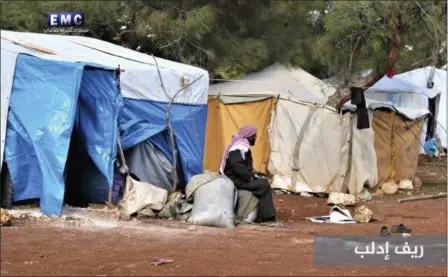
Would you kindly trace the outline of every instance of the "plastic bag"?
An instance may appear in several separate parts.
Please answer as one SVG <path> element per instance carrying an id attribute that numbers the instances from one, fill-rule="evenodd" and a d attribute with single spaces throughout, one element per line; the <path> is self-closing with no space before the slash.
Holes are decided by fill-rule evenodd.
<path id="1" fill-rule="evenodd" d="M 234 209 L 236 202 L 236 196 L 234 184 L 231 180 L 224 178 L 220 178 L 203 185 L 196 189 L 194 193 L 194 204 L 188 222 L 192 224 L 225 228 L 233 228 L 235 225 L 235 218 Z"/>

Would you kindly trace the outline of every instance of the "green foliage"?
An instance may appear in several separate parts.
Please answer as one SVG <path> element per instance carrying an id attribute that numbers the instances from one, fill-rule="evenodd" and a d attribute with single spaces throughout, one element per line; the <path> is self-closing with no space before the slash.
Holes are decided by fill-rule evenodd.
<path id="1" fill-rule="evenodd" d="M 213 78 L 237 78 L 278 61 L 295 66 L 299 66 L 321 78 L 338 75 L 350 80 L 359 71 L 372 68 L 376 72 L 384 71 L 392 41 L 393 32 L 399 29 L 401 40 L 400 57 L 395 67 L 400 71 L 431 64 L 436 52 L 439 65 L 446 63 L 446 1 L 415 1 L 242 1 L 158 0 L 154 1 L 1 1 L 1 29 L 35 32 L 43 32 L 47 27 L 46 16 L 47 12 L 68 11 L 84 11 L 86 26 L 90 31 L 86 35 L 118 44 L 142 52 L 202 67 L 208 70 Z M 438 53 L 444 41 L 445 49 Z"/>
<path id="2" fill-rule="evenodd" d="M 392 40 L 394 32 L 399 32 L 401 40 L 400 54 L 396 67 L 399 72 L 409 70 L 415 65 L 420 66 L 425 65 L 417 62 L 426 59 L 427 65 L 432 63 L 431 57 L 437 49 L 441 47 L 442 41 L 446 41 L 446 1 L 420 1 L 420 6 L 414 1 L 334 1 L 332 10 L 325 19 L 325 33 L 318 39 L 313 56 L 320 59 L 321 63 L 328 67 L 332 74 L 341 74 L 348 80 L 355 73 L 367 68 L 373 68 L 375 73 L 384 72 L 389 51 L 392 47 Z M 446 55 L 440 55 L 439 64 L 446 62 Z M 352 65 L 349 64 L 352 57 Z M 435 39 L 438 35 L 439 41 Z M 437 24 L 436 28 L 433 23 Z"/>

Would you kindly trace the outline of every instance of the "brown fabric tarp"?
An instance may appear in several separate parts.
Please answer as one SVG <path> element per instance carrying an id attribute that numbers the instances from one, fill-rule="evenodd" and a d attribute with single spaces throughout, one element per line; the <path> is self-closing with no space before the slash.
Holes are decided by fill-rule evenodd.
<path id="1" fill-rule="evenodd" d="M 252 148 L 252 152 L 254 161 L 254 168 L 266 174 L 269 159 L 270 149 L 268 129 L 270 121 L 271 112 L 275 104 L 275 98 L 271 98 L 260 101 L 234 104 L 224 104 L 214 97 L 209 97 L 208 102 L 208 109 L 204 158 L 204 170 L 208 170 L 214 172 L 218 172 L 221 159 L 225 149 L 230 142 L 232 135 L 238 131 L 244 124 L 251 124 L 257 127 L 257 138 L 256 145 Z"/>
<path id="2" fill-rule="evenodd" d="M 415 176 L 417 169 L 420 145 L 418 138 L 421 137 L 424 120 L 409 121 L 392 112 L 384 111 L 375 111 L 373 120 L 374 140 L 375 150 L 377 155 L 378 175 L 378 185 L 391 181 L 396 183 L 404 179 L 413 180 Z"/>

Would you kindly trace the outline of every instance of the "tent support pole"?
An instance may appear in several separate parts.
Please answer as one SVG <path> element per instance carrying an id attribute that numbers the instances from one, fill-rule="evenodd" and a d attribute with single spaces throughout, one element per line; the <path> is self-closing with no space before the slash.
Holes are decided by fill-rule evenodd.
<path id="1" fill-rule="evenodd" d="M 167 107 L 166 116 L 167 125 L 170 137 L 170 141 L 173 158 L 173 196 L 175 192 L 176 194 L 178 178 L 177 173 L 177 153 L 174 136 L 172 125 L 170 119 L 171 106 L 177 96 L 184 90 L 192 85 L 205 75 L 202 75 L 190 83 L 182 87 L 171 97 L 167 92 L 164 85 L 163 79 L 161 75 L 160 68 L 158 64 L 157 59 L 152 55 L 156 65 L 159 78 L 162 89 L 165 95 L 169 100 Z"/>
<path id="2" fill-rule="evenodd" d="M 121 167 L 123 168 L 127 175 L 129 175 L 129 171 L 125 160 L 124 155 L 121 144 L 121 138 L 119 133 L 118 131 L 117 140 L 118 150 L 120 155 L 121 163 Z M 119 64 L 115 71 L 117 82 L 117 95 L 121 95 L 120 88 L 121 90 L 120 82 L 120 78 L 121 72 L 125 71 L 120 69 L 120 64 Z M 107 207 L 112 208 L 112 201 L 113 187 L 113 183 L 109 188 Z M 126 186 L 126 182 L 125 185 Z M 126 191 L 126 187 L 125 188 Z"/>

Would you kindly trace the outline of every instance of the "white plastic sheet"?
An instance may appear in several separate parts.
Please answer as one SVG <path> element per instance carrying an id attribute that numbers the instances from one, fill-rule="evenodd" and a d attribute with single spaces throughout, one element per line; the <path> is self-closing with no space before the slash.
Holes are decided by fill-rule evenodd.
<path id="1" fill-rule="evenodd" d="M 402 73 L 397 75 L 392 78 L 386 76 L 381 79 L 373 86 L 366 90 L 366 101 L 370 100 L 386 106 L 387 104 L 392 105 L 409 118 L 414 119 L 422 116 L 423 112 L 429 113 L 428 108 L 428 98 L 433 98 L 440 94 L 439 111 L 437 117 L 438 124 L 436 131 L 442 142 L 442 146 L 446 148 L 447 142 L 446 129 L 447 131 L 446 118 L 446 111 L 447 101 L 446 96 L 447 76 L 446 70 L 438 69 L 434 69 L 433 83 L 434 85 L 431 89 L 426 86 L 433 67 L 429 66 Z"/>
<path id="2" fill-rule="evenodd" d="M 346 136 L 350 126 L 349 116 L 342 116 L 325 108 L 317 108 L 306 128 L 305 123 L 311 107 L 303 105 L 284 99 L 279 99 L 276 110 L 272 113 L 270 129 L 271 151 L 269 166 L 269 171 L 275 175 L 272 184 L 272 188 L 286 189 L 298 192 L 324 192 L 332 188 L 337 190 L 341 188 L 347 166 L 348 159 L 346 158 L 348 147 L 343 148 L 348 142 Z M 294 174 L 294 159 L 298 159 L 297 170 L 298 177 L 296 183 L 292 185 L 292 178 Z M 302 136 L 299 152 L 294 153 L 299 136 Z"/>
<path id="3" fill-rule="evenodd" d="M 1 136 L 0 155 L 0 171 L 3 163 L 3 158 L 5 143 L 6 132 L 9 104 L 10 96 L 13 84 L 13 80 L 15 68 L 15 65 L 17 57 L 17 53 L 9 51 L 2 49 L 1 52 L 1 107 L 1 120 L 0 124 L 1 129 L 0 132 Z"/>
<path id="4" fill-rule="evenodd" d="M 123 96 L 128 98 L 149 100 L 165 102 L 169 100 L 165 95 L 161 87 L 157 71 L 154 60 L 151 56 L 100 40 L 86 37 L 55 35 L 36 33 L 17 32 L 1 30 L 2 44 L 8 39 L 18 42 L 30 44 L 48 49 L 56 53 L 56 55 L 48 54 L 36 51 L 32 51 L 33 55 L 48 59 L 54 59 L 76 62 L 94 62 L 98 64 L 115 68 L 120 64 L 120 68 L 125 70 L 121 75 L 121 88 Z M 201 79 L 178 95 L 174 101 L 176 103 L 203 104 L 207 104 L 207 93 L 209 85 L 209 76 L 207 71 L 199 68 L 158 58 L 156 58 L 159 65 L 161 73 L 167 93 L 172 97 L 183 85 L 181 81 L 182 77 L 187 82 L 191 82 L 199 77 L 203 75 Z"/>

